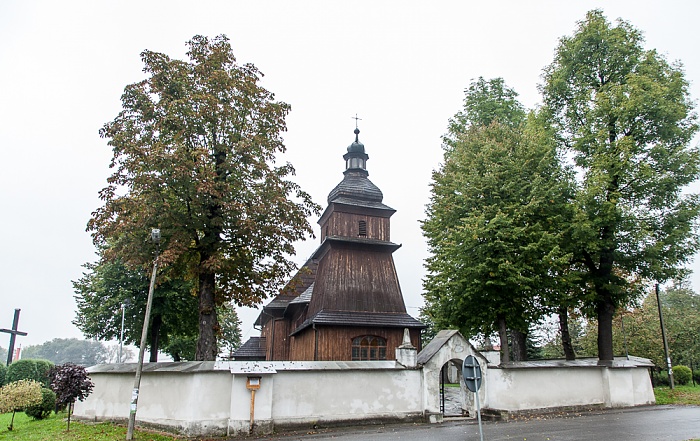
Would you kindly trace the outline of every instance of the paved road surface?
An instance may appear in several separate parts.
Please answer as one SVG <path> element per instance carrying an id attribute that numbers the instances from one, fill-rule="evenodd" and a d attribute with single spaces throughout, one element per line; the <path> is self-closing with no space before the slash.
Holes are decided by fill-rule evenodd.
<path id="1" fill-rule="evenodd" d="M 681 441 L 700 438 L 700 406 L 650 406 L 630 409 L 615 410 L 542 418 L 534 418 L 505 422 L 483 422 L 484 441 L 618 441 L 649 441 L 658 440 Z M 318 441 L 331 440 L 340 441 L 391 440 L 414 441 L 479 441 L 479 426 L 474 420 L 453 420 L 440 424 L 431 425 L 427 424 L 374 426 L 313 431 L 272 437 L 261 437 L 256 439 L 288 441 L 300 440 L 307 441 Z"/>

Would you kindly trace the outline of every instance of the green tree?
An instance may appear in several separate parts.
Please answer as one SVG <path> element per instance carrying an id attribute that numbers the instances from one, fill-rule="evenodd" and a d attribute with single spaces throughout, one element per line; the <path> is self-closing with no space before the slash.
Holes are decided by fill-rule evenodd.
<path id="1" fill-rule="evenodd" d="M 502 360 L 510 360 L 507 329 L 520 332 L 523 336 L 517 358 L 523 358 L 526 349 L 525 338 L 531 324 L 539 320 L 545 312 L 542 299 L 551 280 L 548 274 L 568 261 L 560 246 L 562 232 L 558 229 L 568 193 L 566 174 L 559 161 L 549 134 L 537 116 L 532 115 L 518 123 L 520 116 L 506 124 L 501 122 L 495 108 L 520 109 L 519 104 L 503 100 L 503 80 L 487 82 L 481 80 L 468 89 L 465 101 L 466 115 L 471 108 L 485 108 L 489 113 L 482 117 L 472 116 L 464 120 L 465 132 L 454 128 L 454 117 L 444 143 L 444 164 L 433 173 L 431 199 L 427 209 L 427 218 L 421 225 L 432 255 L 425 261 L 428 273 L 424 281 L 426 305 L 423 312 L 439 327 L 456 326 L 466 335 L 482 334 L 488 336 L 497 331 L 501 341 Z M 514 99 L 515 93 L 511 91 L 504 96 Z"/>
<path id="2" fill-rule="evenodd" d="M 15 361 L 9 365 L 6 374 L 5 383 L 10 383 L 22 380 L 31 380 L 41 382 L 42 378 L 41 374 L 39 372 L 36 360 L 30 359 L 25 354 L 25 358 Z"/>
<path id="3" fill-rule="evenodd" d="M 57 365 L 69 362 L 85 366 L 90 366 L 106 362 L 107 351 L 102 342 L 83 340 L 72 338 L 67 339 L 57 338 L 39 345 L 28 346 L 24 348 L 22 353 L 23 359 L 45 359 Z"/>
<path id="4" fill-rule="evenodd" d="M 41 384 L 37 381 L 26 379 L 11 382 L 0 388 L 0 414 L 12 412 L 12 418 L 8 429 L 12 432 L 15 413 L 22 410 L 26 407 L 41 403 L 42 399 Z"/>
<path id="5" fill-rule="evenodd" d="M 240 326 L 241 324 L 236 311 L 234 305 L 230 304 L 225 304 L 218 308 L 218 315 L 220 319 L 220 328 L 219 353 L 223 354 L 224 358 L 231 358 L 233 353 L 240 347 L 242 338 Z"/>
<path id="6" fill-rule="evenodd" d="M 140 341 L 150 280 L 150 274 L 142 268 L 129 269 L 119 257 L 112 260 L 101 258 L 98 263 L 84 265 L 88 270 L 79 280 L 73 282 L 77 306 L 76 317 L 73 322 L 83 333 L 86 337 L 106 341 L 119 339 L 121 334 L 122 306 L 124 307 L 124 343 L 138 346 Z M 196 311 L 198 303 L 196 295 L 193 291 L 193 283 L 179 279 L 170 279 L 166 274 L 159 278 L 154 294 L 149 325 L 148 340 L 151 362 L 157 361 L 158 351 L 162 350 L 174 357 L 177 355 L 170 351 L 171 341 L 184 339 L 195 340 L 198 330 Z"/>
<path id="7" fill-rule="evenodd" d="M 569 334 L 569 349 L 572 354 L 566 354 L 567 346 L 563 341 L 561 321 L 558 328 L 555 332 L 552 328 L 547 328 L 550 332 L 543 343 L 541 354 L 543 359 L 552 359 L 559 358 L 574 359 L 578 356 L 590 356 L 595 355 L 595 351 L 591 353 L 586 352 L 582 342 L 586 335 L 586 328 L 587 324 L 578 313 L 574 310 L 574 314 L 568 313 L 566 330 Z"/>
<path id="8" fill-rule="evenodd" d="M 693 367 L 694 371 L 700 364 L 700 296 L 691 289 L 686 281 L 675 281 L 673 285 L 661 291 L 660 295 L 664 317 L 664 325 L 667 329 L 669 343 L 669 347 L 674 365 L 683 365 Z"/>
<path id="9" fill-rule="evenodd" d="M 113 239 L 106 258 L 119 257 L 130 267 L 150 266 L 154 251 L 147 238 L 152 228 L 160 228 L 162 235 L 161 265 L 172 279 L 182 278 L 195 284 L 198 300 L 198 327 L 197 360 L 213 360 L 216 356 L 218 323 L 215 306 L 231 300 L 240 305 L 256 305 L 282 283 L 295 266 L 288 256 L 294 254 L 293 242 L 313 234 L 307 218 L 319 210 L 310 197 L 287 177 L 295 173 L 291 164 L 275 165 L 275 155 L 286 150 L 281 135 L 286 129 L 285 118 L 290 109 L 289 105 L 274 100 L 274 95 L 258 84 L 262 74 L 251 64 L 240 65 L 236 61 L 227 38 L 223 35 L 212 39 L 197 35 L 187 44 L 189 61 L 173 60 L 164 54 L 148 51 L 141 54 L 147 79 L 125 87 L 120 114 L 101 129 L 100 135 L 108 140 L 114 152 L 111 166 L 116 169 L 99 195 L 105 204 L 94 212 L 88 227 L 98 248 Z"/>
<path id="10" fill-rule="evenodd" d="M 680 64 L 670 64 L 656 52 L 642 48 L 643 39 L 640 32 L 622 19 L 613 27 L 599 10 L 589 11 L 572 37 L 562 37 L 556 51 L 553 63 L 546 68 L 542 88 L 546 108 L 551 112 L 563 149 L 573 158 L 578 175 L 571 240 L 577 249 L 574 269 L 587 289 L 584 312 L 597 319 L 598 327 L 597 349 L 599 360 L 613 359 L 612 327 L 615 311 L 640 295 L 646 280 L 667 280 L 681 274 L 682 266 L 698 249 L 698 238 L 694 227 L 700 208 L 697 195 L 683 194 L 681 189 L 698 178 L 699 151 L 688 146 L 697 128 L 686 81 Z"/>
<path id="11" fill-rule="evenodd" d="M 219 320 L 219 328 L 217 336 L 218 352 L 224 358 L 230 358 L 231 354 L 241 345 L 241 338 L 240 321 L 238 318 L 235 308 L 232 304 L 228 303 L 223 305 L 217 306 L 217 316 Z M 163 349 L 172 356 L 174 361 L 178 361 L 195 360 L 196 344 L 196 335 L 192 336 L 177 336 L 170 339 L 167 346 Z"/>
<path id="12" fill-rule="evenodd" d="M 448 132 L 443 138 L 444 145 L 451 146 L 473 126 L 487 126 L 496 121 L 516 129 L 525 122 L 527 113 L 517 98 L 518 94 L 506 85 L 503 78 L 497 78 L 486 80 L 481 76 L 475 81 L 465 90 L 465 98 L 463 104 L 463 109 L 458 112 L 448 121 Z"/>
<path id="13" fill-rule="evenodd" d="M 686 281 L 675 281 L 669 288 L 660 290 L 659 297 L 661 301 L 668 345 L 673 364 L 697 367 L 700 361 L 700 296 L 689 288 Z M 613 321 L 613 350 L 616 355 L 628 354 L 651 359 L 656 365 L 665 369 L 666 365 L 656 296 L 652 289 L 640 304 L 618 310 Z M 596 352 L 598 326 L 596 320 L 590 320 L 581 339 L 582 351 L 593 356 Z"/>

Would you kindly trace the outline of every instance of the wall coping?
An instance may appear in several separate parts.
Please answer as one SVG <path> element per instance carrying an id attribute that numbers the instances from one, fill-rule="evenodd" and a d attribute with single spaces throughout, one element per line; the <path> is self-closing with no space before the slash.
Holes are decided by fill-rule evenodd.
<path id="1" fill-rule="evenodd" d="M 142 373 L 181 373 L 185 374 L 228 371 L 233 374 L 273 374 L 279 371 L 337 371 L 360 370 L 406 370 L 406 368 L 394 360 L 385 361 L 272 361 L 268 362 L 258 361 L 211 361 L 189 362 L 168 362 L 144 363 Z M 99 364 L 88 368 L 88 373 L 95 374 L 111 373 L 118 374 L 135 374 L 137 363 L 123 363 L 121 364 Z"/>
<path id="2" fill-rule="evenodd" d="M 559 359 L 545 360 L 517 361 L 506 363 L 502 363 L 499 365 L 489 365 L 488 369 L 541 369 L 564 368 L 599 368 L 603 367 L 615 369 L 624 369 L 644 367 L 653 367 L 654 363 L 650 359 L 632 356 L 628 357 L 616 357 L 610 362 L 601 362 L 596 358 L 583 358 L 572 360 Z"/>

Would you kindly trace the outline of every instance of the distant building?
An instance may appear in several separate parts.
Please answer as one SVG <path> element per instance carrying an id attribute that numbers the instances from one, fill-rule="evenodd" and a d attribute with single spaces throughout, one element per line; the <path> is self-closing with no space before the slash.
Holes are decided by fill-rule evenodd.
<path id="1" fill-rule="evenodd" d="M 392 255 L 401 246 L 390 241 L 390 218 L 396 211 L 383 204 L 383 193 L 368 178 L 366 163 L 368 159 L 364 146 L 359 140 L 359 130 L 355 129 L 355 139 L 343 157 L 346 165 L 343 180 L 328 194 L 328 205 L 318 222 L 321 227 L 321 245 L 278 295 L 264 307 L 256 322 L 261 328 L 261 337 L 250 338 L 234 355 L 235 360 L 396 360 L 395 349 L 402 344 L 404 329 L 409 329 L 411 344 L 420 350 L 420 332 L 426 326 L 407 314 Z"/>

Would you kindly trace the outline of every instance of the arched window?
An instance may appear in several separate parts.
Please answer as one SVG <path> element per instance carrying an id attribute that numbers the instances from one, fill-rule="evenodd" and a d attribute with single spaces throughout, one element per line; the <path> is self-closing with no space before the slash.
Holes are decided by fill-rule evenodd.
<path id="1" fill-rule="evenodd" d="M 386 360 L 386 340 L 383 338 L 375 336 L 360 336 L 353 339 L 352 346 L 352 361 L 369 360 Z"/>

